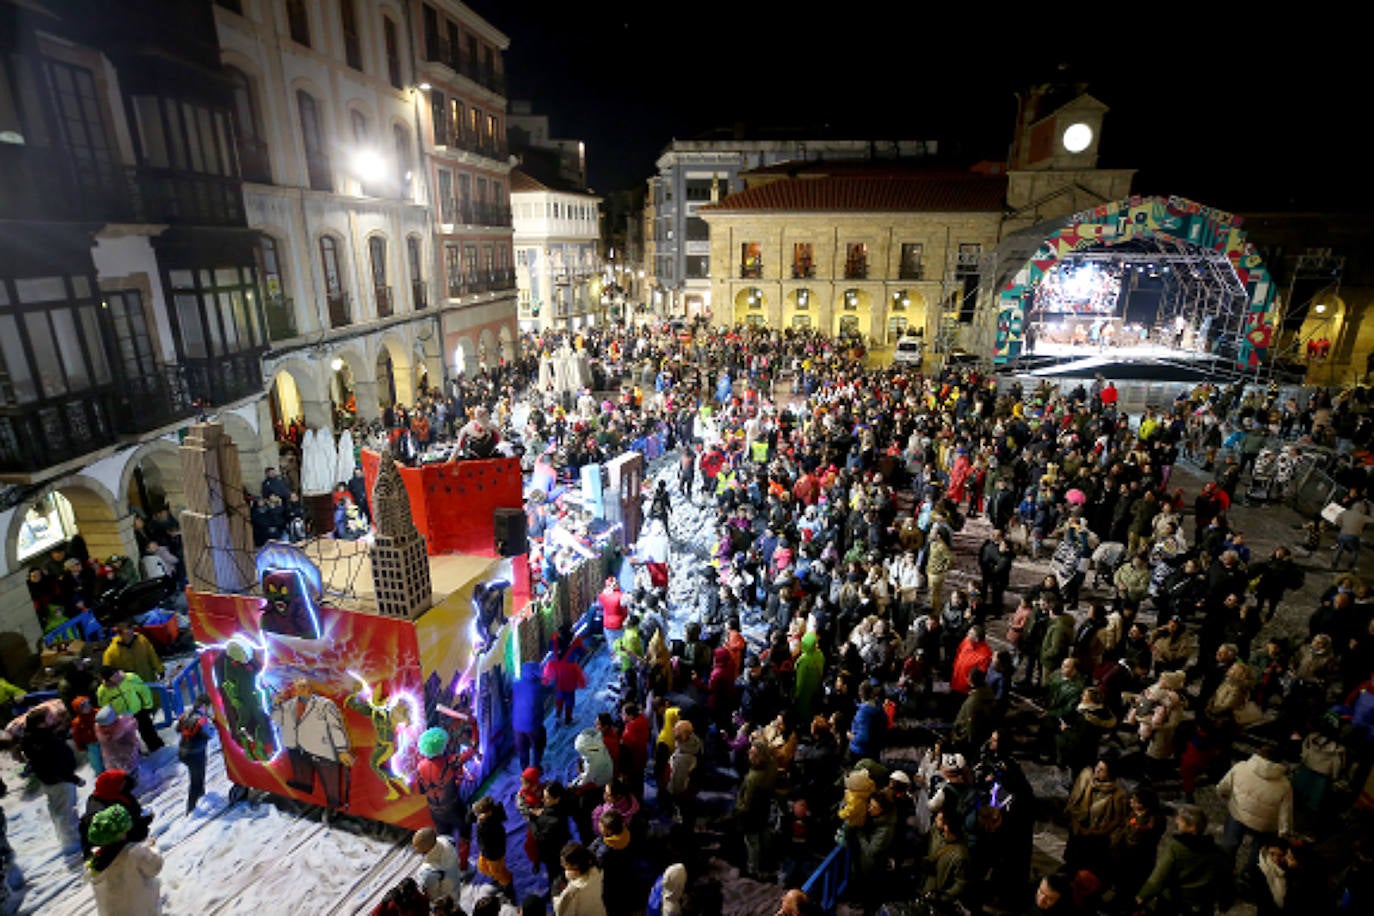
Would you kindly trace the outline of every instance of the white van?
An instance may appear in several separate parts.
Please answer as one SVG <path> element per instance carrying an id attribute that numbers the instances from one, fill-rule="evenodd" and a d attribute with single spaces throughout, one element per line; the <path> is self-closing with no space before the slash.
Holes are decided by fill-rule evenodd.
<path id="1" fill-rule="evenodd" d="M 912 365 L 919 366 L 922 360 L 922 339 L 912 336 L 904 336 L 897 342 L 892 360 L 894 365 Z"/>

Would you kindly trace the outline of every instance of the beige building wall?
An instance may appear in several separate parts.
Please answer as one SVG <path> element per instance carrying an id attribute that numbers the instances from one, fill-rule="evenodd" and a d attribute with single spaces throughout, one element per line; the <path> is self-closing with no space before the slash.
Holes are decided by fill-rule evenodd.
<path id="1" fill-rule="evenodd" d="M 755 321 L 778 329 L 807 324 L 834 336 L 849 321 L 864 335 L 884 345 L 894 342 L 896 334 L 889 330 L 889 318 L 905 318 L 910 329 L 924 328 L 926 339 L 933 339 L 951 253 L 962 244 L 977 243 L 990 252 L 998 240 L 1000 213 L 818 212 L 734 212 L 702 210 L 711 230 L 712 300 L 715 323 L 722 325 Z M 741 276 L 743 245 L 759 242 L 762 249 L 762 277 L 754 279 Z M 845 278 L 849 245 L 867 244 L 867 278 Z M 920 278 L 901 276 L 902 245 L 922 245 Z M 793 278 L 795 246 L 810 244 L 813 270 L 811 278 Z"/>

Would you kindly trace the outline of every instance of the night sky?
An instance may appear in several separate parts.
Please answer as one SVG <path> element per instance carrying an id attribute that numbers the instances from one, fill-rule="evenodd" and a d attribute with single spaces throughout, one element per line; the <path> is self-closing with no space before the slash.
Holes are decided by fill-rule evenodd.
<path id="1" fill-rule="evenodd" d="M 1364 63 L 1352 47 L 1354 23 L 1304 19 L 1306 8 L 1292 7 L 1268 22 L 1254 19 L 1258 6 L 1228 9 L 1214 26 L 1178 6 L 1118 3 L 1087 5 L 1024 4 L 1012 23 L 999 4 L 958 4 L 957 12 L 935 13 L 929 4 L 721 2 L 714 0 L 669 4 L 652 0 L 555 3 L 468 0 L 470 6 L 511 37 L 506 63 L 510 99 L 527 99 L 551 120 L 552 134 L 586 141 L 590 186 L 602 193 L 639 185 L 654 172 L 653 160 L 671 140 L 737 124 L 792 128 L 813 135 L 872 139 L 935 139 L 954 163 L 1005 159 L 1012 135 L 1016 89 L 1038 82 L 1081 82 L 1110 108 L 1103 131 L 1100 166 L 1137 168 L 1136 192 L 1183 195 L 1224 209 L 1358 209 L 1374 202 L 1374 184 L 1368 177 L 1362 112 L 1370 80 L 1356 72 Z M 1079 20 L 1089 17 L 1111 23 L 1086 33 Z"/>

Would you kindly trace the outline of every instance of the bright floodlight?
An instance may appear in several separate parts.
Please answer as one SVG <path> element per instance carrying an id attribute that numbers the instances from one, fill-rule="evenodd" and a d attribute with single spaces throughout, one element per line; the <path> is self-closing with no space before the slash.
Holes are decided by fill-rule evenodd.
<path id="1" fill-rule="evenodd" d="M 1091 144 L 1094 135 L 1091 127 L 1085 123 L 1079 122 L 1071 125 L 1064 131 L 1062 139 L 1064 148 L 1071 153 L 1083 152 Z"/>
<path id="2" fill-rule="evenodd" d="M 385 161 L 375 150 L 363 149 L 355 151 L 352 158 L 353 169 L 356 177 L 364 183 L 379 181 L 387 177 L 387 170 Z"/>
<path id="3" fill-rule="evenodd" d="M 337 372 L 341 370 L 343 365 L 342 359 L 338 357 L 335 357 L 330 364 L 332 370 Z"/>

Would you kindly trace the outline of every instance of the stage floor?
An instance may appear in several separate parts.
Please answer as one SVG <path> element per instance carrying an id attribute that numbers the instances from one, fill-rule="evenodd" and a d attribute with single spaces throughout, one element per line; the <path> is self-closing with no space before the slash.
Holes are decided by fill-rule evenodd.
<path id="1" fill-rule="evenodd" d="M 350 610 L 371 610 L 376 607 L 370 556 L 372 540 L 370 536 L 356 541 L 349 541 L 326 537 L 312 538 L 300 545 L 308 557 L 320 568 L 330 604 Z M 499 558 L 452 554 L 428 557 L 435 606 L 450 595 L 463 589 L 475 579 L 486 574 L 491 566 Z"/>
<path id="2" fill-rule="evenodd" d="M 1094 358 L 1109 362 L 1119 362 L 1125 360 L 1150 359 L 1177 361 L 1198 361 L 1211 359 L 1213 355 L 1200 351 L 1175 348 L 1156 343 L 1139 343 L 1131 345 L 1119 345 L 1100 348 L 1084 344 L 1068 344 L 1037 341 L 1032 357 L 1042 357 L 1088 359 Z"/>

